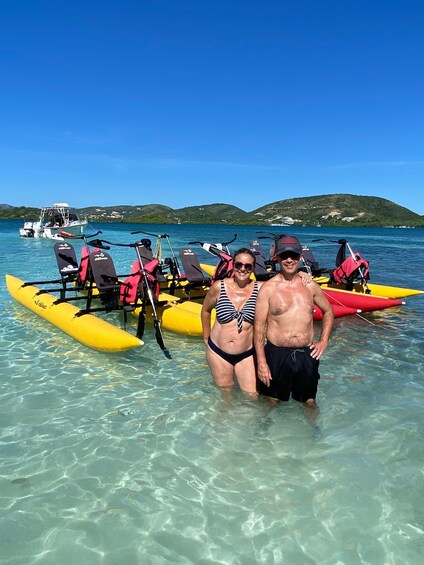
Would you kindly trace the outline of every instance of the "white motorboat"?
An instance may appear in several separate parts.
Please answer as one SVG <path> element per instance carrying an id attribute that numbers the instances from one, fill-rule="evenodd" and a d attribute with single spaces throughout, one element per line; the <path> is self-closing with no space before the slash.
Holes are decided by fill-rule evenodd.
<path id="1" fill-rule="evenodd" d="M 70 237 L 83 234 L 85 227 L 88 223 L 86 219 L 80 219 L 74 210 L 66 203 L 55 203 L 55 204 L 41 208 L 40 213 L 39 221 L 25 221 L 23 227 L 18 230 L 21 237 L 34 238 L 46 238 L 58 240 L 62 240 L 66 237 Z"/>

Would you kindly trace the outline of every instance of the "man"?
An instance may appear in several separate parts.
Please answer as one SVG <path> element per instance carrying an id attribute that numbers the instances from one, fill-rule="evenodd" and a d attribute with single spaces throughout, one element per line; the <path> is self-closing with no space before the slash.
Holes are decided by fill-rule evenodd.
<path id="1" fill-rule="evenodd" d="M 257 359 L 257 370 L 259 381 L 259 393 L 275 399 L 286 401 L 291 397 L 314 408 L 319 378 L 318 368 L 320 359 L 327 347 L 333 323 L 334 315 L 333 310 L 319 285 L 314 282 L 304 286 L 298 273 L 302 250 L 300 242 L 296 237 L 285 236 L 276 244 L 276 253 L 280 267 L 280 272 L 261 286 L 257 301 L 254 326 L 254 341 Z M 321 334 L 318 340 L 314 341 L 314 331 L 313 318 L 314 304 L 319 307 L 323 314 Z"/>

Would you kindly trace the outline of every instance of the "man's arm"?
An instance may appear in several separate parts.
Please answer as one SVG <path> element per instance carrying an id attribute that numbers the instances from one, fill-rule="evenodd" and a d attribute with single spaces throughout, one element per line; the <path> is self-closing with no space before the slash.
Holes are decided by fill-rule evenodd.
<path id="1" fill-rule="evenodd" d="M 327 347 L 332 329 L 334 318 L 334 310 L 318 284 L 314 283 L 316 287 L 314 290 L 314 302 L 321 310 L 323 314 L 321 334 L 318 341 L 314 342 L 311 346 L 311 356 L 316 359 L 320 359 Z"/>
<path id="2" fill-rule="evenodd" d="M 269 386 L 271 378 L 270 371 L 266 361 L 265 353 L 264 349 L 265 341 L 266 327 L 269 309 L 269 286 L 266 282 L 261 288 L 258 295 L 255 312 L 254 331 L 254 344 L 256 353 L 258 378 L 265 384 Z"/>

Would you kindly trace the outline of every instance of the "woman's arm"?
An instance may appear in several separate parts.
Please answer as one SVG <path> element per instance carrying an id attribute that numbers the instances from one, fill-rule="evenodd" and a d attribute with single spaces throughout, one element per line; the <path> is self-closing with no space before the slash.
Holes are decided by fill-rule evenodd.
<path id="1" fill-rule="evenodd" d="M 208 291 L 203 302 L 201 313 L 201 320 L 203 336 L 203 340 L 207 341 L 209 337 L 211 326 L 211 312 L 215 307 L 219 296 L 220 288 L 220 281 L 216 281 L 211 287 Z"/>

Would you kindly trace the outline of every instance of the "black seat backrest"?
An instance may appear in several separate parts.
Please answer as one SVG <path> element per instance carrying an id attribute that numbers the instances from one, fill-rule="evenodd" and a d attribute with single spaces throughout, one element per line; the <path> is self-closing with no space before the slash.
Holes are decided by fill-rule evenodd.
<path id="1" fill-rule="evenodd" d="M 273 270 L 269 270 L 269 261 L 267 265 L 267 262 L 265 252 L 261 244 L 256 240 L 250 240 L 249 243 L 249 247 L 251 251 L 255 254 L 255 267 L 254 272 L 256 280 L 267 280 L 277 273 Z"/>
<path id="2" fill-rule="evenodd" d="M 144 266 L 148 265 L 152 260 L 157 260 L 151 249 L 150 244 L 151 243 L 149 239 L 143 239 L 140 241 L 136 242 L 136 246 L 138 251 L 139 260 L 141 260 Z M 163 275 L 162 267 L 159 263 L 155 271 L 155 276 L 158 281 L 164 281 L 166 277 Z"/>
<path id="3" fill-rule="evenodd" d="M 113 310 L 119 308 L 119 301 L 121 285 L 116 273 L 115 267 L 111 256 L 103 250 L 99 249 L 89 254 L 89 273 L 90 281 L 95 283 L 95 286 L 99 294 L 100 301 L 107 311 Z"/>
<path id="4" fill-rule="evenodd" d="M 265 253 L 260 243 L 256 240 L 249 240 L 249 246 L 250 250 L 254 253 L 255 257 L 255 267 L 254 272 L 256 280 L 263 280 L 269 278 L 269 274 L 266 263 Z"/>
<path id="5" fill-rule="evenodd" d="M 328 273 L 328 269 L 320 267 L 318 262 L 315 257 L 313 253 L 307 245 L 302 245 L 302 260 L 303 266 L 300 270 L 308 272 L 313 276 L 320 276 L 324 273 Z"/>
<path id="6" fill-rule="evenodd" d="M 79 271 L 79 267 L 77 259 L 75 250 L 73 246 L 65 241 L 65 242 L 56 243 L 54 246 L 55 255 L 59 271 L 62 278 L 70 279 L 75 278 Z"/>
<path id="7" fill-rule="evenodd" d="M 148 263 L 155 258 L 154 257 L 154 256 L 150 246 L 146 245 L 146 242 L 151 240 L 143 240 L 136 242 L 136 244 L 139 254 L 141 261 L 142 259 L 143 265 L 144 265 Z"/>
<path id="8" fill-rule="evenodd" d="M 305 245 L 302 245 L 302 260 L 306 268 L 311 271 L 312 275 L 315 272 L 319 270 L 319 266 L 318 262 L 309 247 Z"/>
<path id="9" fill-rule="evenodd" d="M 346 251 L 347 241 L 344 239 L 339 239 L 338 242 L 340 246 L 337 253 L 335 264 L 336 262 L 336 267 L 339 267 L 346 259 Z"/>
<path id="10" fill-rule="evenodd" d="M 112 258 L 109 254 L 102 250 L 98 250 L 90 254 L 89 259 L 90 268 L 94 282 L 99 293 L 110 291 L 115 289 L 119 291 L 120 285 Z"/>
<path id="11" fill-rule="evenodd" d="M 266 255 L 262 245 L 261 244 L 258 240 L 250 240 L 249 243 L 249 247 L 255 254 L 256 255 L 262 257 L 264 264 L 267 259 L 266 260 Z"/>
<path id="12" fill-rule="evenodd" d="M 210 283 L 211 278 L 206 276 L 205 275 L 201 267 L 197 254 L 190 248 L 184 248 L 179 251 L 179 255 L 182 263 L 184 272 L 188 281 L 191 283 L 197 283 L 201 284 L 206 283 Z"/>

